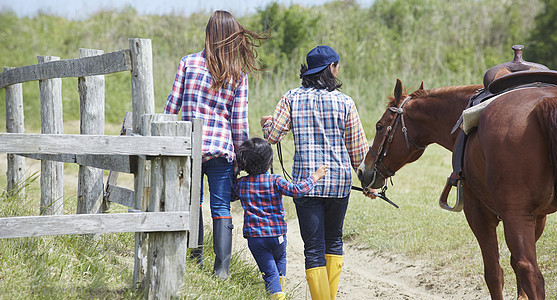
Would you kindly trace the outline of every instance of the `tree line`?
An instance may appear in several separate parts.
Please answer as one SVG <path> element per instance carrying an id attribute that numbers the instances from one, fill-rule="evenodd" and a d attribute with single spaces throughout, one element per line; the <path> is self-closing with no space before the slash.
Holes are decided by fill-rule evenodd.
<path id="1" fill-rule="evenodd" d="M 353 97 L 366 118 L 374 118 L 383 108 L 385 96 L 391 93 L 396 79 L 400 78 L 406 86 L 417 87 L 423 81 L 426 88 L 454 85 L 481 83 L 483 73 L 491 66 L 512 60 L 511 45 L 525 44 L 523 59 L 547 65 L 551 68 L 557 67 L 557 59 L 553 54 L 553 44 L 557 43 L 554 20 L 557 13 L 557 0 L 549 0 L 377 0 L 368 6 L 363 6 L 352 0 L 330 2 L 319 6 L 281 5 L 275 2 L 259 8 L 255 13 L 236 16 L 250 30 L 271 32 L 271 36 L 258 51 L 261 64 L 265 70 L 259 77 L 251 80 L 249 84 L 259 90 L 252 93 L 261 104 L 253 104 L 256 112 L 268 113 L 283 92 L 299 84 L 299 68 L 309 50 L 318 45 L 331 45 L 341 56 L 341 79 L 344 83 L 345 92 Z M 78 48 L 102 49 L 106 52 L 127 48 L 129 37 L 151 38 L 153 47 L 156 107 L 161 110 L 169 91 L 179 59 L 183 56 L 203 49 L 205 25 L 210 13 L 196 13 L 189 16 L 175 15 L 139 15 L 131 6 L 122 9 L 100 11 L 83 20 L 70 20 L 42 13 L 32 18 L 20 18 L 10 11 L 0 11 L 0 61 L 3 66 L 16 67 L 36 63 L 36 55 L 55 55 L 64 59 L 77 57 Z M 119 102 L 129 94 L 129 80 L 123 75 L 110 75 L 106 82 L 107 104 L 107 121 L 120 122 L 124 111 L 132 108 Z M 79 119 L 79 101 L 75 92 L 71 91 L 77 83 L 64 83 L 64 119 Z M 38 113 L 39 103 L 33 100 L 25 103 L 26 115 Z M 24 87 L 24 98 L 38 99 L 38 89 Z"/>

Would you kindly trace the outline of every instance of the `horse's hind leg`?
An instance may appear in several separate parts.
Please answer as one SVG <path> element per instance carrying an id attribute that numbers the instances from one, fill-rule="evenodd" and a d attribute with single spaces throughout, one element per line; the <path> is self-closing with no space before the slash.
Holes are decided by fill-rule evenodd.
<path id="1" fill-rule="evenodd" d="M 519 300 L 528 299 L 519 275 L 518 259 L 511 253 L 511 265 L 516 275 L 517 285 L 517 292 Z M 535 241 L 537 242 L 544 230 L 546 221 L 546 215 L 542 215 L 544 216 L 540 216 L 536 219 L 535 228 Z"/>
<path id="2" fill-rule="evenodd" d="M 503 300 L 503 292 L 504 278 L 503 271 L 499 262 L 499 250 L 496 229 L 499 221 L 496 215 L 480 204 L 477 199 L 470 199 L 467 197 L 465 201 L 464 211 L 469 225 L 477 240 L 481 250 L 484 266 L 484 278 L 488 287 L 492 300 Z"/>

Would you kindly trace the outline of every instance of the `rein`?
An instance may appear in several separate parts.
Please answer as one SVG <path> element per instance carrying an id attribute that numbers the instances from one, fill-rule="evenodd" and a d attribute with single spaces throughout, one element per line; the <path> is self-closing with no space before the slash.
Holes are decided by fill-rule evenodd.
<path id="1" fill-rule="evenodd" d="M 283 173 L 284 177 L 289 179 L 289 181 L 292 181 L 292 177 L 290 175 L 286 170 L 284 166 L 283 160 L 281 143 L 277 141 L 276 145 L 277 149 L 277 154 Z M 400 207 L 389 199 L 387 197 L 385 194 L 387 188 L 386 184 L 379 193 L 370 192 L 372 194 L 382 199 L 397 208 L 399 208 Z M 362 188 L 355 186 L 352 185 L 350 189 L 363 192 L 369 190 L 366 188 Z M 271 168 L 271 173 L 273 173 L 273 171 Z M 371 146 L 370 149 L 371 151 Z"/>

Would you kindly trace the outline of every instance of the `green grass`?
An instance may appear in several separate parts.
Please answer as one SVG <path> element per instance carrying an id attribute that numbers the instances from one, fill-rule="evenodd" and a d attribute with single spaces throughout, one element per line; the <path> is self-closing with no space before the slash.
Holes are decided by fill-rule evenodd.
<path id="1" fill-rule="evenodd" d="M 478 245 L 467 224 L 463 213 L 451 213 L 438 207 L 438 197 L 450 169 L 450 152 L 435 145 L 428 148 L 422 158 L 400 170 L 393 179 L 394 185 L 389 187 L 387 194 L 401 209 L 397 209 L 380 199 L 369 199 L 356 192 L 352 194 L 345 222 L 344 235 L 347 243 L 357 244 L 359 248 L 367 248 L 370 253 L 396 254 L 412 259 L 428 262 L 429 266 L 437 270 L 444 270 L 456 279 L 466 277 L 474 278 L 475 288 L 486 289 L 483 279 L 483 266 Z M 75 235 L 32 238 L 6 239 L 0 240 L 0 299 L 44 299 L 61 298 L 83 299 L 92 297 L 98 299 L 135 299 L 142 296 L 132 289 L 134 239 L 132 233 L 105 234 L 93 239 Z M 201 269 L 190 261 L 186 267 L 184 299 L 267 299 L 262 280 L 256 267 L 243 261 L 239 253 L 233 254 L 229 281 L 216 281 L 211 276 L 213 257 L 210 228 L 206 228 L 204 265 Z M 557 248 L 557 217 L 554 213 L 548 217 L 546 230 L 537 245 L 538 261 L 545 278 L 547 298 L 554 299 L 557 295 L 557 264 L 555 260 Z M 40 194 L 37 180 L 31 180 L 27 188 L 27 198 L 22 200 L 2 194 L 0 201 L 1 216 L 38 215 L 38 201 Z M 509 263 L 510 255 L 503 238 L 503 229 L 501 225 L 498 230 L 501 253 L 501 263 L 505 272 L 505 294 L 515 295 L 515 278 Z M 75 212 L 75 187 L 65 186 L 64 212 L 69 215 Z M 288 137 L 282 144 L 287 171 L 290 171 L 293 148 L 292 141 Z M 285 201 L 287 218 L 296 218 L 295 208 L 291 201 Z M 65 179 L 77 173 L 77 168 L 66 165 Z M 113 205 L 111 209 L 116 212 L 126 211 L 121 206 Z M 275 156 L 275 173 L 282 173 Z M 0 178 L 0 185 L 5 186 L 6 178 L 4 174 Z"/>
<path id="2" fill-rule="evenodd" d="M 132 288 L 133 277 L 134 233 L 102 234 L 96 237 L 77 235 L 55 236 L 27 238 L 0 239 L 0 299 L 137 299 L 142 297 L 140 292 Z M 187 263 L 184 289 L 181 297 L 185 299 L 268 299 L 263 282 L 255 265 L 245 263 L 240 257 L 239 253 L 234 253 L 231 261 L 230 280 L 224 281 L 214 280 L 211 274 L 214 259 L 210 229 L 206 235 L 204 257 L 204 265 L 201 269 L 191 261 Z M 27 198 L 21 200 L 18 195 L 10 196 L 4 190 L 0 196 L 0 217 L 6 217 L 28 215 L 38 215 L 40 189 L 36 174 L 28 179 L 26 183 Z M 65 191 L 69 193 L 64 196 L 64 214 L 75 214 L 76 187 L 65 185 Z M 77 173 L 77 168 L 66 166 L 65 178 Z M 110 207 L 112 212 L 125 212 L 126 208 L 114 204 Z M 0 185 L 6 185 L 6 175 L 1 175 Z"/>

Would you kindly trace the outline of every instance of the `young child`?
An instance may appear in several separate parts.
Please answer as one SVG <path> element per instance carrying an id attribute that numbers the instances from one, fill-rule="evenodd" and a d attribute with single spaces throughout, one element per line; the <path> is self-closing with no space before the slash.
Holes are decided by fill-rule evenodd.
<path id="1" fill-rule="evenodd" d="M 239 167 L 250 175 L 239 178 L 235 184 L 236 194 L 241 201 L 244 211 L 244 219 L 243 236 L 247 239 L 249 248 L 257 263 L 259 269 L 262 273 L 267 291 L 276 299 L 285 299 L 285 294 L 281 286 L 286 272 L 286 225 L 282 200 L 282 195 L 294 197 L 300 197 L 310 191 L 318 180 L 324 177 L 328 170 L 327 166 L 320 166 L 314 174 L 302 182 L 292 183 L 286 180 L 279 175 L 269 173 L 268 170 L 272 163 L 273 153 L 271 146 L 267 141 L 261 138 L 252 138 L 242 143 L 238 150 L 237 159 Z"/>

